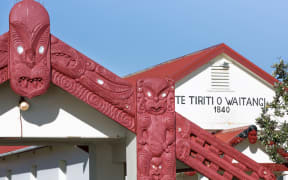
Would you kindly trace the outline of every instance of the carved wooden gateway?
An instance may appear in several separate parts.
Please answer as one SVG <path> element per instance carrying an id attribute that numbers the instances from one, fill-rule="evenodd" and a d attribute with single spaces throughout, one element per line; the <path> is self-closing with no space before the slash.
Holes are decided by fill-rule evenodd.
<path id="1" fill-rule="evenodd" d="M 9 21 L 9 31 L 0 37 L 0 83 L 9 80 L 12 89 L 21 96 L 31 98 L 38 96 L 46 92 L 50 83 L 52 83 L 85 102 L 97 110 L 128 129 L 137 134 L 137 174 L 138 180 L 176 180 L 176 158 L 205 176 L 211 179 L 275 179 L 273 173 L 228 145 L 222 143 L 209 133 L 175 112 L 174 97 L 174 84 L 172 80 L 155 78 L 139 79 L 137 85 L 133 85 L 104 68 L 57 38 L 50 33 L 50 26 L 49 15 L 43 6 L 33 0 L 23 0 L 15 5 L 11 11 Z M 232 163 L 233 160 L 239 162 L 236 164 Z"/>

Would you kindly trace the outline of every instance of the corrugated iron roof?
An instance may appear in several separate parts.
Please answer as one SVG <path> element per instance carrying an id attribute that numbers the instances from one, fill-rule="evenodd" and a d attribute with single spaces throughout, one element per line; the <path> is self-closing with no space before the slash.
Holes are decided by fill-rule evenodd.
<path id="1" fill-rule="evenodd" d="M 232 49 L 228 46 L 226 44 L 222 43 L 190 54 L 165 62 L 144 70 L 124 77 L 124 79 L 128 80 L 130 83 L 135 84 L 138 79 L 141 79 L 151 77 L 170 78 L 177 82 L 192 72 L 203 66 L 216 57 L 222 54 L 226 54 L 227 55 L 252 72 L 270 84 L 274 85 L 274 83 L 278 81 L 272 76 L 263 70 L 241 55 Z"/>

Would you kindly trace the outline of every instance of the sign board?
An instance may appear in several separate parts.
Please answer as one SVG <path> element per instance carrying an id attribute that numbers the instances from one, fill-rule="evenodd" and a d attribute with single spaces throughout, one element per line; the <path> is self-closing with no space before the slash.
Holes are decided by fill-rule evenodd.
<path id="1" fill-rule="evenodd" d="M 232 59 L 226 56 L 222 55 L 213 60 L 208 64 L 184 78 L 181 82 L 177 84 L 175 95 L 175 99 L 176 111 L 187 118 L 205 129 L 227 129 L 254 124 L 255 124 L 255 119 L 260 115 L 262 107 L 273 98 L 274 93 L 272 86 L 259 78 L 254 74 L 238 64 Z"/>

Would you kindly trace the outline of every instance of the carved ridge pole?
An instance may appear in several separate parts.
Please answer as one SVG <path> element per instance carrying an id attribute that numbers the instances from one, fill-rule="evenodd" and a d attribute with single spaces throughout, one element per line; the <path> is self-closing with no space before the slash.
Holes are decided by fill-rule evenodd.
<path id="1" fill-rule="evenodd" d="M 138 80 L 136 88 L 137 96 L 136 100 L 137 112 L 136 116 L 137 122 L 136 135 L 137 133 L 137 180 L 176 180 L 176 136 L 175 132 L 176 128 L 175 113 L 175 105 L 174 82 L 168 79 L 152 78 Z"/>

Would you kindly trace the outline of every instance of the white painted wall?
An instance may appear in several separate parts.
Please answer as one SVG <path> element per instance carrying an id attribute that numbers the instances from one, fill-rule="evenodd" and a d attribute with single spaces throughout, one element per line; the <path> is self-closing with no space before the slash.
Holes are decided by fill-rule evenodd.
<path id="1" fill-rule="evenodd" d="M 16 155 L 7 156 L 4 158 L 0 159 L 0 180 L 5 180 L 8 171 L 11 171 L 11 180 L 32 180 L 32 167 L 36 168 L 37 180 L 60 180 L 64 180 L 65 175 L 67 180 L 89 180 L 89 154 L 71 145 L 59 146 L 48 147 L 37 149 L 37 150 L 20 153 Z M 59 163 L 60 165 L 62 161 L 66 162 L 66 173 L 60 178 L 59 174 L 60 168 Z"/>
<path id="2" fill-rule="evenodd" d="M 72 145 L 57 145 L 38 149 L 4 157 L 5 158 L 0 159 L 0 180 L 6 180 L 7 172 L 11 172 L 11 180 L 88 180 L 101 180 L 105 179 L 114 180 L 125 180 L 125 168 L 124 166 L 126 159 L 125 143 L 115 142 L 113 143 L 98 143 L 89 145 L 89 154 L 86 152 Z M 32 176 L 36 173 L 36 177 Z"/>
<path id="3" fill-rule="evenodd" d="M 234 146 L 237 150 L 241 152 L 250 158 L 254 160 L 259 163 L 273 163 L 273 161 L 271 161 L 269 157 L 262 147 L 261 143 L 257 142 L 254 144 L 250 144 L 248 140 L 246 138 L 245 140 L 235 146 Z"/>
<path id="4" fill-rule="evenodd" d="M 126 145 L 126 180 L 136 180 L 137 178 L 137 144 L 136 135 L 130 132 L 127 132 Z"/>
<path id="5" fill-rule="evenodd" d="M 226 129 L 255 124 L 255 120 L 259 115 L 261 111 L 261 106 L 251 106 L 247 101 L 248 98 L 264 98 L 268 101 L 270 101 L 274 95 L 272 87 L 266 83 L 265 83 L 246 69 L 238 64 L 232 59 L 226 56 L 221 55 L 199 69 L 195 71 L 176 84 L 176 89 L 175 96 L 184 96 L 185 104 L 181 104 L 176 97 L 176 111 L 200 126 L 205 129 Z M 211 66 L 221 65 L 225 62 L 229 63 L 229 80 L 230 85 L 229 89 L 224 91 L 216 90 L 211 87 Z M 247 98 L 245 105 L 228 105 L 225 101 L 235 97 L 239 100 L 239 98 L 243 97 Z M 191 99 L 195 100 L 195 96 L 208 97 L 211 97 L 209 103 L 206 97 L 205 103 L 195 104 L 194 100 L 191 105 Z M 217 112 L 217 105 L 222 109 L 227 108 L 231 110 L 228 112 Z M 219 99 L 219 105 L 217 103 L 217 99 Z M 190 99 L 189 96 L 194 96 Z M 213 98 L 213 105 L 212 102 L 212 96 Z M 223 103 L 220 103 L 221 99 Z"/>
<path id="6" fill-rule="evenodd" d="M 64 91 L 52 85 L 51 86 L 46 93 L 38 97 L 34 97 L 32 100 L 27 99 L 31 106 L 29 110 L 25 112 L 22 112 L 21 120 L 18 105 L 20 97 L 12 91 L 8 83 L 5 83 L 0 86 L 0 121 L 2 125 L 0 127 L 0 137 L 21 137 L 21 122 L 22 120 L 23 130 L 22 128 L 23 137 L 27 137 L 31 138 L 35 137 L 60 138 L 66 137 L 83 138 L 107 138 L 124 137 L 127 130 L 114 121 L 103 115 L 85 103 Z"/>

